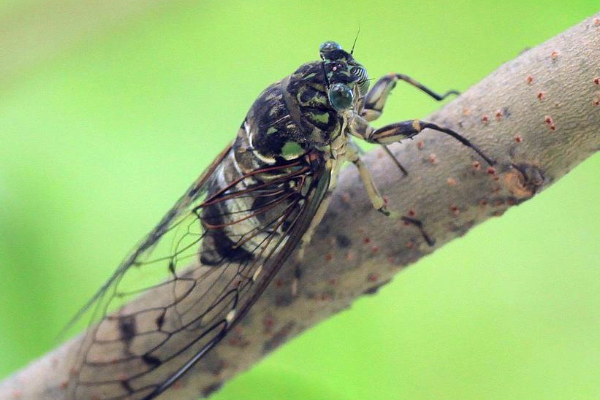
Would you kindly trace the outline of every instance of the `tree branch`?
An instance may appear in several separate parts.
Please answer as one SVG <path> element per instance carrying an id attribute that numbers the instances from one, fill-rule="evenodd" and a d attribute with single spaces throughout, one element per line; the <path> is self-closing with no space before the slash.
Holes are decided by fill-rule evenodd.
<path id="1" fill-rule="evenodd" d="M 211 394 L 224 382 L 250 367 L 271 351 L 313 325 L 346 308 L 361 295 L 374 292 L 405 267 L 491 217 L 502 215 L 508 208 L 531 198 L 557 180 L 600 148 L 600 15 L 596 15 L 506 64 L 439 111 L 430 116 L 429 120 L 455 129 L 471 140 L 498 162 L 490 169 L 469 150 L 454 140 L 435 132 L 425 131 L 414 140 L 390 147 L 410 173 L 405 178 L 379 148 L 365 157 L 382 192 L 388 197 L 390 209 L 421 220 L 428 234 L 437 240 L 435 247 L 428 246 L 415 226 L 388 219 L 373 211 L 354 168 L 347 168 L 342 173 L 328 213 L 315 236 L 305 259 L 298 297 L 291 297 L 292 270 L 285 267 L 242 323 L 239 328 L 167 393 L 159 398 L 193 399 Z M 0 399 L 44 400 L 65 399 L 64 390 L 81 337 L 75 338 L 0 384 Z M 143 307 L 150 299 L 141 297 L 126 307 Z"/>

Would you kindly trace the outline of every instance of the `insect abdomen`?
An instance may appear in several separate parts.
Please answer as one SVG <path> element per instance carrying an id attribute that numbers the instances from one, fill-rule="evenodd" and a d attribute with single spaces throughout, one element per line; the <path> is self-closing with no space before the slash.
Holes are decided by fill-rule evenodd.
<path id="1" fill-rule="evenodd" d="M 275 218 L 284 214 L 283 210 L 291 203 L 294 191 L 286 180 L 277 178 L 290 173 L 290 168 L 285 167 L 271 170 L 265 165 L 253 170 L 254 174 L 247 174 L 237 161 L 235 147 L 224 160 L 215 173 L 207 194 L 208 199 L 216 195 L 216 199 L 203 208 L 201 220 L 206 233 L 202 245 L 201 262 L 206 265 L 220 265 L 224 262 L 232 262 L 243 263 L 251 260 L 261 253 L 266 238 L 280 235 Z M 287 191 L 291 196 L 284 196 Z M 268 225 L 270 229 L 263 229 Z"/>

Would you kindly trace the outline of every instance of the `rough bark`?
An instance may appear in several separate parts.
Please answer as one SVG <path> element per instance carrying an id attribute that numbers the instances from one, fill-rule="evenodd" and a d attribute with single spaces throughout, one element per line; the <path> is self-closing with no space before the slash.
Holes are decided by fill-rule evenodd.
<path id="1" fill-rule="evenodd" d="M 304 262 L 298 297 L 291 297 L 292 270 L 285 267 L 238 329 L 177 385 L 159 398 L 195 399 L 210 394 L 232 377 L 251 366 L 280 345 L 324 319 L 347 308 L 360 296 L 374 292 L 405 267 L 491 217 L 500 216 L 510 207 L 532 198 L 600 148 L 600 15 L 596 15 L 506 64 L 427 119 L 455 129 L 470 139 L 496 160 L 497 164 L 491 169 L 471 151 L 452 139 L 435 132 L 425 131 L 412 141 L 391 147 L 411 174 L 403 177 L 380 149 L 370 152 L 365 158 L 391 209 L 422 220 L 429 235 L 437 239 L 434 247 L 428 246 L 414 226 L 390 220 L 373 211 L 354 168 L 350 167 L 343 171 L 329 211 L 314 238 Z M 65 399 L 64 389 L 80 338 L 75 338 L 0 384 L 0 399 L 54 400 Z M 135 302 L 147 301 L 143 296 Z"/>

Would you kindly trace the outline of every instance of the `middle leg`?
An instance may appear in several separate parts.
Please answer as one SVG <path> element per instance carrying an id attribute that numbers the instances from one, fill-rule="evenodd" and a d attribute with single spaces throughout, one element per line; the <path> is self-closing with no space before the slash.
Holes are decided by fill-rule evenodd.
<path id="1" fill-rule="evenodd" d="M 423 121 L 418 119 L 393 123 L 378 129 L 373 128 L 366 119 L 357 115 L 352 118 L 349 128 L 351 134 L 368 142 L 386 145 L 406 139 L 411 139 L 426 128 L 446 134 L 457 140 L 464 145 L 472 149 L 490 165 L 495 165 L 494 161 L 486 155 L 475 145 L 458 133 L 448 128 L 429 122 Z"/>

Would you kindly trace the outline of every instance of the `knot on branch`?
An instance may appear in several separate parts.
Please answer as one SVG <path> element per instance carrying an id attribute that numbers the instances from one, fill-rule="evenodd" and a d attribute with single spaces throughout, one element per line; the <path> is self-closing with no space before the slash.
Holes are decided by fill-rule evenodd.
<path id="1" fill-rule="evenodd" d="M 504 175 L 504 182 L 507 189 L 518 199 L 526 199 L 534 196 L 543 185 L 545 180 L 542 170 L 538 167 L 531 164 L 522 163 L 520 164 L 511 164 L 511 169 Z"/>

